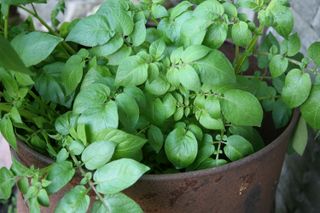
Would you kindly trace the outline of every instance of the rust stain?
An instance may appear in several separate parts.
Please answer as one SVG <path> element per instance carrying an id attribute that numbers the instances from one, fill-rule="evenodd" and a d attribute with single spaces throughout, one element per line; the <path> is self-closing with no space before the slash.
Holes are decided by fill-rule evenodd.
<path id="1" fill-rule="evenodd" d="M 241 177 L 240 176 L 241 184 L 239 190 L 239 194 L 240 196 L 244 194 L 248 189 L 250 185 L 253 181 L 253 175 L 246 175 Z"/>

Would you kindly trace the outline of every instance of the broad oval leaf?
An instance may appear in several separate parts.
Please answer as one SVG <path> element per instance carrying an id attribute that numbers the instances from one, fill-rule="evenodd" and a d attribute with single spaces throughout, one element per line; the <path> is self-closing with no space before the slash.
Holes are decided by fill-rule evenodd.
<path id="1" fill-rule="evenodd" d="M 230 122 L 235 125 L 244 126 L 260 126 L 263 118 L 263 111 L 261 105 L 255 96 L 248 92 L 237 89 L 232 89 L 225 92 L 223 98 L 221 102 L 221 106 L 222 112 L 226 120 Z"/>
<path id="2" fill-rule="evenodd" d="M 133 135 L 117 129 L 105 129 L 93 135 L 92 140 L 93 141 L 110 141 L 116 144 L 117 144 L 115 152 L 113 158 L 117 159 L 118 158 L 124 158 L 129 157 L 134 153 L 135 153 L 140 150 L 147 141 L 146 139 Z"/>
<path id="3" fill-rule="evenodd" d="M 165 152 L 170 162 L 177 168 L 185 168 L 192 164 L 196 158 L 198 150 L 198 144 L 196 138 L 192 132 L 190 131 L 186 131 L 183 127 L 179 127 L 170 132 L 165 141 Z"/>
<path id="4" fill-rule="evenodd" d="M 96 169 L 102 166 L 108 162 L 109 162 L 113 155 L 115 148 L 116 145 L 112 142 L 108 141 L 98 141 L 100 142 L 95 142 L 89 145 L 83 152 L 81 156 L 81 159 L 87 169 L 92 170 Z"/>
<path id="5" fill-rule="evenodd" d="M 295 34 L 289 36 L 287 46 L 288 51 L 287 54 L 289 57 L 294 56 L 298 53 L 299 53 L 299 52 L 301 48 L 301 42 L 299 37 L 297 33 L 293 33 Z"/>
<path id="6" fill-rule="evenodd" d="M 11 43 L 13 47 L 27 67 L 38 64 L 39 63 L 47 58 L 52 52 L 55 48 L 63 39 L 43 32 L 31 32 L 31 33 L 19 35 L 12 40 Z"/>
<path id="7" fill-rule="evenodd" d="M 115 81 L 117 85 L 122 86 L 135 86 L 143 84 L 147 79 L 148 77 L 148 65 L 143 59 L 143 58 L 138 55 L 134 55 L 129 57 L 120 64 L 117 71 Z"/>
<path id="8" fill-rule="evenodd" d="M 252 39 L 252 33 L 249 28 L 247 23 L 242 21 L 239 21 L 241 22 L 235 24 L 232 26 L 232 30 L 231 35 L 232 33 L 232 39 L 235 44 L 239 46 L 245 47 L 249 44 Z"/>
<path id="9" fill-rule="evenodd" d="M 319 67 L 320 65 L 320 42 L 314 42 L 308 49 L 308 55 Z"/>
<path id="10" fill-rule="evenodd" d="M 210 48 L 207 47 L 202 45 L 193 45 L 188 47 L 184 50 L 184 51 L 181 56 L 182 61 L 186 63 L 190 63 L 198 60 L 204 57 L 210 52 Z"/>
<path id="11" fill-rule="evenodd" d="M 275 78 L 280 76 L 287 70 L 288 66 L 288 59 L 280 55 L 276 55 L 274 56 L 273 56 L 270 62 L 269 66 L 272 77 Z"/>
<path id="12" fill-rule="evenodd" d="M 240 159 L 254 152 L 253 148 L 250 142 L 248 141 L 244 138 L 238 135 L 233 135 L 227 138 L 226 146 L 224 147 L 224 151 L 225 155 L 232 161 L 235 161 Z"/>
<path id="13" fill-rule="evenodd" d="M 120 49 L 123 45 L 124 41 L 123 38 L 117 35 L 115 35 L 112 39 L 105 44 L 100 46 L 97 46 L 91 49 L 90 51 L 93 55 L 98 56 L 103 56 L 105 57 L 110 55 L 114 53 Z"/>
<path id="14" fill-rule="evenodd" d="M 118 107 L 119 116 L 120 122 L 125 128 L 132 131 L 137 124 L 139 119 L 139 107 L 135 99 L 131 96 L 125 93 L 120 93 L 122 94 L 117 95 L 115 99 L 116 103 Z"/>
<path id="15" fill-rule="evenodd" d="M 97 191 L 104 194 L 114 194 L 119 192 L 129 187 L 135 183 L 143 174 L 149 170 L 150 168 L 134 160 L 130 159 L 123 158 L 119 160 L 113 161 L 98 169 L 94 174 L 94 180 L 97 185 Z"/>
<path id="16" fill-rule="evenodd" d="M 301 106 L 301 111 L 302 115 L 305 120 L 311 127 L 316 129 L 320 129 L 320 86 L 313 86 L 311 93 L 309 97 L 305 103 Z"/>
<path id="17" fill-rule="evenodd" d="M 148 134 L 147 132 L 148 138 L 148 142 L 154 150 L 158 153 L 159 153 L 163 145 L 164 141 L 164 137 L 162 132 L 161 129 L 156 126 L 153 125 L 152 124 L 148 130 Z"/>
<path id="18" fill-rule="evenodd" d="M 184 87 L 189 90 L 195 91 L 199 91 L 201 85 L 200 80 L 198 74 L 195 70 L 191 65 L 186 64 L 179 68 L 179 70 L 177 72 L 179 80 L 183 87 Z"/>
<path id="19" fill-rule="evenodd" d="M 285 103 L 291 108 L 294 108 L 299 106 L 305 102 L 309 95 L 311 90 L 312 84 L 311 79 L 309 74 L 302 71 L 298 69 L 293 69 L 286 75 L 285 84 L 282 91 L 282 98 Z"/>
<path id="20" fill-rule="evenodd" d="M 224 84 L 231 84 L 236 82 L 236 78 L 234 70 L 232 65 L 230 62 L 223 53 L 217 50 L 212 50 L 207 56 L 200 60 L 195 62 L 195 68 L 199 71 L 201 79 L 202 82 L 206 85 L 210 86 L 214 86 Z"/>
<path id="21" fill-rule="evenodd" d="M 121 212 L 130 213 L 143 213 L 143 211 L 139 205 L 133 200 L 124 194 L 122 193 L 116 193 L 118 194 L 105 195 L 103 200 L 107 205 L 110 208 L 106 209 L 106 208 L 101 201 L 97 201 L 93 204 L 92 213 L 123 213 Z"/>
<path id="22" fill-rule="evenodd" d="M 57 162 L 51 165 L 47 176 L 47 180 L 51 182 L 49 186 L 47 187 L 47 191 L 51 194 L 52 194 L 58 191 L 66 185 L 73 177 L 75 173 L 75 170 L 72 163 L 68 161 L 63 161 L 61 162 Z"/>
<path id="23" fill-rule="evenodd" d="M 87 194 L 87 190 L 84 186 L 80 185 L 78 185 L 70 190 L 70 191 L 66 193 L 58 203 L 56 207 L 54 212 L 57 213 L 86 213 L 89 207 L 90 202 L 90 198 Z"/>
<path id="24" fill-rule="evenodd" d="M 221 46 L 225 41 L 227 39 L 228 31 L 228 26 L 226 23 L 222 23 L 218 22 L 219 23 L 214 23 L 209 27 L 204 40 L 204 45 L 205 43 L 208 47 L 215 48 L 215 49 L 221 47 Z"/>
<path id="25" fill-rule="evenodd" d="M 84 46 L 92 47 L 105 44 L 106 43 L 113 37 L 114 33 L 110 28 L 106 18 L 103 16 L 97 15 L 93 15 L 84 18 L 77 23 L 72 29 L 68 36 L 67 35 L 66 41 L 71 41 L 80 44 Z"/>

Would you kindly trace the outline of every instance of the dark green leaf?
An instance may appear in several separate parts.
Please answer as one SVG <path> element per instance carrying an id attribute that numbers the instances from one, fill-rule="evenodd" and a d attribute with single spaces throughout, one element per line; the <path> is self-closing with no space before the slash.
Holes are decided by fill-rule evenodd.
<path id="1" fill-rule="evenodd" d="M 81 81 L 82 80 L 84 63 L 82 57 L 81 57 L 78 55 L 74 55 L 70 57 L 64 66 L 64 67 L 61 74 L 62 74 L 61 79 L 62 77 L 63 84 L 66 90 L 67 95 L 69 95 L 76 90 L 77 87 Z"/>
<path id="2" fill-rule="evenodd" d="M 21 58 L 24 63 L 27 67 L 38 64 L 39 63 L 47 58 L 52 52 L 55 48 L 63 39 L 43 32 L 31 32 L 31 33 L 19 35 L 12 40 L 11 43 L 13 47 L 18 54 Z"/>
<path id="3" fill-rule="evenodd" d="M 201 170 L 206 169 L 213 168 L 224 165 L 228 163 L 226 160 L 222 159 L 215 159 L 209 158 L 205 160 L 198 166 L 197 170 Z"/>
<path id="4" fill-rule="evenodd" d="M 234 135 L 240 135 L 251 143 L 255 151 L 257 151 L 263 148 L 265 145 L 263 141 L 263 139 L 259 133 L 255 128 L 248 126 L 242 126 L 244 127 L 236 126 L 231 126 L 229 129 L 230 133 L 231 133 Z"/>
<path id="5" fill-rule="evenodd" d="M 292 34 L 294 35 L 290 35 L 288 40 L 287 47 L 288 50 L 287 55 L 290 57 L 296 55 L 298 53 L 299 53 L 301 46 L 301 42 L 299 37 L 297 33 Z"/>
<path id="6" fill-rule="evenodd" d="M 50 167 L 47 178 L 48 181 L 51 181 L 51 184 L 47 187 L 47 191 L 51 194 L 52 194 L 58 191 L 66 185 L 73 177 L 75 173 L 75 170 L 72 163 L 68 161 L 63 161 L 61 162 L 53 163 Z"/>
<path id="7" fill-rule="evenodd" d="M 112 39 L 105 44 L 104 45 L 95 47 L 90 50 L 91 53 L 96 56 L 103 56 L 105 57 L 110 55 L 114 53 L 120 49 L 123 45 L 124 41 L 123 38 L 117 35 L 115 35 Z"/>
<path id="8" fill-rule="evenodd" d="M 105 44 L 106 43 L 113 37 L 114 33 L 110 28 L 108 24 L 107 19 L 103 16 L 97 15 L 93 15 L 85 18 L 81 20 L 74 26 L 66 39 L 67 41 L 71 41 L 80 44 L 84 46 L 92 47 Z"/>
<path id="9" fill-rule="evenodd" d="M 250 142 L 248 141 L 244 138 L 238 135 L 233 135 L 227 138 L 226 146 L 224 148 L 224 152 L 227 157 L 232 161 L 235 161 L 240 159 L 254 152 L 253 148 Z"/>
<path id="10" fill-rule="evenodd" d="M 259 102 L 255 96 L 248 92 L 236 89 L 232 89 L 224 93 L 224 98 L 222 99 L 221 106 L 222 112 L 226 120 L 230 122 L 235 125 L 244 126 L 260 126 L 263 118 L 263 111 L 261 106 Z"/>
<path id="11" fill-rule="evenodd" d="M 137 125 L 139 118 L 139 107 L 135 99 L 131 96 L 125 93 L 123 93 L 118 95 L 117 95 L 115 100 L 117 104 L 119 113 L 119 118 L 122 125 L 127 129 L 132 130 Z"/>
<path id="12" fill-rule="evenodd" d="M 276 128 L 281 128 L 286 126 L 290 120 L 292 113 L 291 109 L 280 99 L 273 104 L 272 117 Z"/>
<path id="13" fill-rule="evenodd" d="M 230 62 L 226 57 L 224 54 L 217 50 L 212 50 L 207 56 L 200 60 L 195 62 L 195 66 L 198 71 L 199 71 L 201 79 L 201 81 L 205 84 L 209 86 L 215 86 L 221 84 L 228 84 L 235 83 L 236 79 L 235 73 L 233 68 Z"/>
<path id="14" fill-rule="evenodd" d="M 89 207 L 90 202 L 90 198 L 87 194 L 87 190 L 84 186 L 80 185 L 78 185 L 65 194 L 61 200 L 58 203 L 56 207 L 54 212 L 57 213 L 86 213 Z"/>
<path id="15" fill-rule="evenodd" d="M 285 84 L 282 91 L 282 100 L 291 108 L 295 108 L 299 106 L 305 102 L 309 95 L 311 90 L 312 84 L 311 79 L 309 74 L 302 71 L 298 69 L 293 69 L 286 75 Z"/>
<path id="16" fill-rule="evenodd" d="M 13 48 L 9 42 L 1 36 L 0 37 L 0 47 L 1 45 L 0 52 L 0 65 L 6 69 L 27 74 L 32 74 L 30 70 L 26 67 L 17 53 Z"/>
<path id="17" fill-rule="evenodd" d="M 16 150 L 17 148 L 17 144 L 15 134 L 12 123 L 9 117 L 8 116 L 4 116 L 0 121 L 0 131 L 3 136 L 7 141 L 10 145 L 10 146 Z"/>
<path id="18" fill-rule="evenodd" d="M 171 163 L 177 168 L 185 168 L 192 164 L 196 158 L 198 150 L 198 144 L 196 139 L 194 135 L 191 131 L 186 131 L 183 127 L 179 127 L 170 132 L 166 139 L 165 144 L 165 151 L 168 158 Z"/>
<path id="19" fill-rule="evenodd" d="M 157 153 L 159 153 L 163 145 L 164 141 L 164 137 L 162 132 L 161 129 L 156 126 L 153 125 L 152 124 L 148 130 L 148 142 Z"/>
<path id="20" fill-rule="evenodd" d="M 14 176 L 13 175 L 10 170 L 6 169 L 8 168 L 2 167 L 4 168 L 0 168 L 0 200 L 6 200 L 10 198 L 12 191 L 12 187 L 14 186 L 15 182 Z"/>
<path id="21" fill-rule="evenodd" d="M 312 44 L 308 49 L 308 55 L 319 67 L 320 65 L 320 53 L 319 55 L 320 49 L 320 42 L 316 42 Z"/>
<path id="22" fill-rule="evenodd" d="M 309 97 L 305 103 L 301 106 L 301 111 L 302 115 L 305 120 L 311 127 L 316 129 L 320 129 L 320 86 L 314 86 L 311 91 L 311 93 Z"/>
<path id="23" fill-rule="evenodd" d="M 105 194 L 114 194 L 119 192 L 129 187 L 135 183 L 143 174 L 149 170 L 148 167 L 134 160 L 124 158 L 119 160 L 113 161 L 100 168 L 95 172 L 94 176 L 94 180 L 97 185 L 98 192 Z"/>

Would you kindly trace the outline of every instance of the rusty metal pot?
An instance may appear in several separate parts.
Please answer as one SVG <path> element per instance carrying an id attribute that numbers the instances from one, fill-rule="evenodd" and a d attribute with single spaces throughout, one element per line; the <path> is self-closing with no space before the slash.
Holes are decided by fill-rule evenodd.
<path id="1" fill-rule="evenodd" d="M 299 114 L 296 110 L 288 127 L 275 140 L 261 150 L 241 160 L 216 168 L 198 171 L 174 174 L 152 175 L 145 175 L 133 186 L 125 191 L 125 193 L 139 203 L 146 213 L 241 213 L 253 213 L 257 212 L 262 213 L 268 213 L 273 212 L 275 191 L 289 140 L 293 132 L 299 116 Z M 25 165 L 34 165 L 37 167 L 44 167 L 53 160 L 40 154 L 31 149 L 22 143 L 18 143 L 18 156 Z M 72 181 L 59 192 L 51 196 L 51 204 L 50 208 L 43 208 L 41 212 L 52 212 L 58 201 L 63 195 L 80 181 L 80 176 L 76 176 Z M 19 194 L 18 199 L 18 212 L 23 213 L 28 212 L 21 196 Z"/>

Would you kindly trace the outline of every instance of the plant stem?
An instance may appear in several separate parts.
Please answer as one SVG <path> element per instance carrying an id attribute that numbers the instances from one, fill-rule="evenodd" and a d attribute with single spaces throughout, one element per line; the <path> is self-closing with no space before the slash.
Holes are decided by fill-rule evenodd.
<path id="1" fill-rule="evenodd" d="M 94 192 L 105 207 L 108 211 L 109 212 L 111 212 L 111 208 L 110 207 L 104 200 L 102 196 L 96 189 L 93 182 L 90 180 L 89 179 L 88 183 L 90 187 Z M 86 173 L 82 167 L 81 168 L 81 164 L 75 156 L 71 154 L 69 150 L 68 151 L 70 154 L 71 158 L 76 165 L 83 177 L 85 177 Z"/>
<path id="2" fill-rule="evenodd" d="M 238 73 L 239 73 L 241 68 L 243 64 L 247 58 L 250 52 L 251 53 L 253 51 L 257 42 L 259 37 L 263 32 L 264 26 L 262 25 L 260 25 L 257 31 L 257 32 L 253 38 L 248 46 L 248 48 L 242 53 L 240 57 L 237 61 L 235 65 L 235 72 Z"/>
<path id="3" fill-rule="evenodd" d="M 36 11 L 34 12 L 20 5 L 18 7 L 25 11 L 31 15 L 39 21 L 49 32 L 50 33 L 58 37 L 60 37 L 60 35 L 52 28 L 38 15 Z M 76 53 L 76 51 L 64 41 L 63 40 L 62 44 L 65 49 L 68 50 L 69 53 L 74 54 Z"/>
<path id="4" fill-rule="evenodd" d="M 8 39 L 8 16 L 5 16 L 4 19 L 4 38 L 7 39 Z"/>

